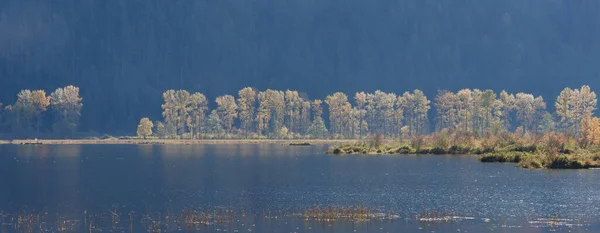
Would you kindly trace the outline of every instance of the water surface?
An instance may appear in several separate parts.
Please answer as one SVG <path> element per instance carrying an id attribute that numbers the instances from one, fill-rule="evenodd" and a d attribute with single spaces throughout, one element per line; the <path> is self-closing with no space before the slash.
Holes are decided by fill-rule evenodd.
<path id="1" fill-rule="evenodd" d="M 208 232 L 224 231 L 289 232 L 434 232 L 481 231 L 502 232 L 599 231 L 597 221 L 600 217 L 600 170 L 522 170 L 510 164 L 480 164 L 473 156 L 329 156 L 323 154 L 327 146 L 298 147 L 273 144 L 242 144 L 238 145 L 36 145 L 26 146 L 0 145 L 0 209 L 3 232 L 19 232 L 10 216 L 42 213 L 39 221 L 45 221 L 48 229 L 55 229 L 57 219 L 66 219 L 73 222 L 73 232 L 89 228 L 89 221 L 93 221 L 95 229 L 125 232 L 147 232 L 149 224 L 143 221 L 160 221 L 162 231 L 190 231 L 186 227 L 176 223 L 175 216 L 186 210 L 226 213 L 231 212 L 233 219 L 226 224 L 213 224 L 202 227 L 193 226 L 193 231 Z M 322 222 L 305 220 L 302 216 L 295 216 L 315 207 L 363 208 L 386 215 L 392 219 L 355 222 L 351 221 Z M 433 222 L 419 221 L 417 217 L 432 214 L 457 217 L 449 222 Z"/>

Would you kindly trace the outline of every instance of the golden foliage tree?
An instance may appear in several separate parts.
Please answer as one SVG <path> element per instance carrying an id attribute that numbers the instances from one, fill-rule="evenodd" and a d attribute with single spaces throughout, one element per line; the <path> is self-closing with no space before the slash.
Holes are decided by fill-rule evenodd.
<path id="1" fill-rule="evenodd" d="M 56 115 L 56 121 L 53 126 L 54 132 L 62 136 L 65 136 L 69 134 L 73 134 L 77 128 L 81 114 L 81 108 L 83 107 L 82 100 L 79 95 L 79 88 L 71 85 L 61 88 L 57 88 L 50 96 L 50 105 Z"/>
<path id="2" fill-rule="evenodd" d="M 137 127 L 137 135 L 146 139 L 147 137 L 152 135 L 152 129 L 154 126 L 152 122 L 149 118 L 142 118 L 139 123 Z"/>
<path id="3" fill-rule="evenodd" d="M 241 121 L 241 127 L 244 131 L 245 135 L 252 131 L 253 131 L 253 127 L 255 119 L 255 107 L 257 95 L 256 91 L 252 87 L 248 87 L 241 89 L 238 93 L 238 99 L 239 117 Z"/>
<path id="4" fill-rule="evenodd" d="M 220 119 L 222 120 L 225 130 L 230 131 L 232 130 L 234 121 L 238 116 L 238 115 L 237 111 L 238 107 L 233 96 L 229 95 L 224 95 L 226 96 L 221 96 L 217 97 L 216 102 L 218 106 L 217 111 L 217 115 L 218 113 Z"/>
<path id="5" fill-rule="evenodd" d="M 588 113 L 583 119 L 581 123 L 581 146 L 583 147 L 587 147 L 591 145 L 600 145 L 600 121 L 598 117 L 592 117 Z"/>

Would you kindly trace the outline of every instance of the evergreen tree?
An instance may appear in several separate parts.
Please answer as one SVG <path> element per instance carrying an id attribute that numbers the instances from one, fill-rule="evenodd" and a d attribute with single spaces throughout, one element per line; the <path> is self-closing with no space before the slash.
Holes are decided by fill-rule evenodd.
<path id="1" fill-rule="evenodd" d="M 216 110 L 213 110 L 208 117 L 206 122 L 204 132 L 208 133 L 209 134 L 220 134 L 224 133 L 222 122 Z"/>
<path id="2" fill-rule="evenodd" d="M 167 131 L 165 126 L 163 122 L 159 121 L 157 121 L 153 124 L 156 126 L 156 136 L 157 136 L 162 139 L 163 137 L 164 139 L 167 135 Z"/>
<path id="3" fill-rule="evenodd" d="M 307 131 L 310 136 L 314 138 L 321 139 L 326 138 L 328 134 L 328 131 L 321 116 L 317 116 L 313 121 L 313 122 Z"/>

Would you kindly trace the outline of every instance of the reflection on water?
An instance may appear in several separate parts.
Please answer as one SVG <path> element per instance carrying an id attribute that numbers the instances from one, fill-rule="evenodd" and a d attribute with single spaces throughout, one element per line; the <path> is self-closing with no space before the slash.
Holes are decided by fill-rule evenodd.
<path id="1" fill-rule="evenodd" d="M 273 212 L 267 211 L 260 214 L 224 209 L 199 210 L 195 209 L 186 209 L 176 212 L 169 210 L 162 212 L 149 212 L 121 211 L 118 206 L 112 206 L 107 211 L 91 213 L 86 211 L 79 214 L 62 215 L 45 212 L 21 212 L 14 214 L 0 213 L 0 232 L 135 232 L 422 232 L 525 232 L 529 233 L 538 232 L 597 232 L 600 228 L 598 222 L 587 222 L 574 219 L 548 218 L 539 218 L 527 221 L 511 219 L 490 220 L 485 218 L 479 219 L 471 217 L 451 216 L 444 216 L 438 219 L 430 218 L 401 218 L 400 216 L 374 212 L 345 212 L 349 211 L 357 211 L 357 209 L 337 209 L 332 212 L 333 207 L 325 208 L 315 212 L 314 208 L 299 212 Z"/>
<path id="2" fill-rule="evenodd" d="M 65 231 L 98 231 L 129 232 L 196 230 L 202 232 L 227 231 L 250 232 L 404 232 L 427 231 L 445 232 L 484 231 L 509 232 L 590 231 L 599 230 L 597 222 L 600 217 L 600 175 L 597 171 L 534 171 L 518 169 L 511 165 L 479 163 L 471 156 L 325 156 L 326 146 L 295 147 L 273 144 L 221 145 L 32 145 L 26 146 L 0 145 L 0 232 L 26 232 L 28 228 L 44 229 L 48 232 Z"/>

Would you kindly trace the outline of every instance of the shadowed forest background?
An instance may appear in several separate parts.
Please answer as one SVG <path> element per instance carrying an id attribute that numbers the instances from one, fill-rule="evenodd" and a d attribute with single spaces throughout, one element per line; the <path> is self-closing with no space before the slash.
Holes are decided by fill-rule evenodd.
<path id="1" fill-rule="evenodd" d="M 600 88 L 600 0 L 488 0 L 466 1 L 410 0 L 397 1 L 331 0 L 164 1 L 158 0 L 117 0 L 111 1 L 77 0 L 50 1 L 34 0 L 10 0 L 0 2 L 0 101 L 12 104 L 21 89 L 40 89 L 51 90 L 68 85 L 78 86 L 85 105 L 82 110 L 79 130 L 113 133 L 132 133 L 141 117 L 161 118 L 162 93 L 169 89 L 182 89 L 206 94 L 211 109 L 217 96 L 235 93 L 248 85 L 260 89 L 292 89 L 304 92 L 311 98 L 324 99 L 326 95 L 339 91 L 347 93 L 382 91 L 400 93 L 420 88 L 432 99 L 440 88 L 455 91 L 464 88 L 494 89 L 497 93 L 504 89 L 512 93 L 523 91 L 542 96 L 552 103 L 564 87 L 578 87 L 584 84 Z"/>

